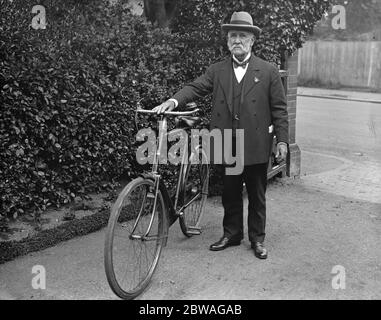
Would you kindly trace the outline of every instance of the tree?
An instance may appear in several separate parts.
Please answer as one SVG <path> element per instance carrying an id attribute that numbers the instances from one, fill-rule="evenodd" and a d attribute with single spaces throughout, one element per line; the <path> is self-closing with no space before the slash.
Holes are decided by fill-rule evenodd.
<path id="1" fill-rule="evenodd" d="M 333 39 L 353 41 L 358 40 L 381 40 L 381 0 L 336 0 L 332 3 L 345 9 L 346 24 L 345 29 L 340 29 L 336 30 L 333 26 L 332 21 L 336 18 L 337 14 L 331 9 L 327 15 L 319 22 L 315 30 L 312 39 L 327 40 L 325 39 L 332 40 Z"/>
<path id="2" fill-rule="evenodd" d="M 178 7 L 182 5 L 182 0 L 144 0 L 144 13 L 148 20 L 159 27 L 167 27 L 176 14 Z"/>

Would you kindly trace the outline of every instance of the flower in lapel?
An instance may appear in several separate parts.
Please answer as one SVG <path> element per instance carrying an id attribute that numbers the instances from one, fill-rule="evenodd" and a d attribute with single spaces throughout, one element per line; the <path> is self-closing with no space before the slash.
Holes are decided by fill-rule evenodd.
<path id="1" fill-rule="evenodd" d="M 259 83 L 261 81 L 256 77 L 254 77 L 254 81 L 255 83 Z"/>

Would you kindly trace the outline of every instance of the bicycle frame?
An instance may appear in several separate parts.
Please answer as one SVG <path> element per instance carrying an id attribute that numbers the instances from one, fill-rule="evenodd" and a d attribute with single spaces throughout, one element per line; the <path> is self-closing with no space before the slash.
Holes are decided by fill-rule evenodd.
<path id="1" fill-rule="evenodd" d="M 162 193 L 167 210 L 167 220 L 170 227 L 189 205 L 196 201 L 201 194 L 197 194 L 185 204 L 183 204 L 177 211 L 178 202 L 187 170 L 188 166 L 188 154 L 186 151 L 183 155 L 181 162 L 175 194 L 174 200 L 173 202 L 165 185 L 161 180 L 161 176 L 159 172 L 159 160 L 162 154 L 162 150 L 164 142 L 168 135 L 167 130 L 167 117 L 164 115 L 160 115 L 158 122 L 159 126 L 158 130 L 159 134 L 156 143 L 157 147 L 154 156 L 151 172 L 141 175 L 145 178 L 151 179 L 154 183 L 154 195 L 155 199 L 152 211 L 152 215 L 149 226 L 145 234 L 142 238 L 145 240 L 149 240 L 148 234 L 150 233 L 156 210 L 157 200 L 159 190 Z M 135 223 L 132 233 L 134 232 L 140 218 L 142 210 L 141 210 Z M 196 151 L 200 151 L 198 147 Z M 135 236 L 140 238 L 142 236 Z"/>
<path id="2" fill-rule="evenodd" d="M 128 183 L 123 189 L 112 207 L 106 234 L 104 254 L 104 261 L 106 274 L 109 285 L 115 294 L 124 299 L 133 299 L 143 292 L 148 286 L 158 264 L 163 247 L 167 245 L 169 227 L 179 218 L 180 229 L 186 237 L 202 234 L 199 225 L 206 199 L 209 175 L 209 166 L 200 165 L 198 161 L 200 157 L 207 159 L 204 151 L 199 143 L 188 145 L 194 139 L 189 139 L 189 131 L 200 119 L 193 117 L 176 119 L 177 129 L 167 132 L 167 125 L 168 115 L 183 116 L 193 115 L 197 110 L 182 112 L 165 112 L 157 117 L 159 127 L 158 133 L 153 140 L 155 144 L 152 149 L 151 139 L 149 153 L 151 170 L 145 172 Z M 188 149 L 184 152 L 185 145 L 181 145 L 180 157 L 173 153 L 177 163 L 178 179 L 168 190 L 165 183 L 165 175 L 160 175 L 159 166 L 165 156 L 167 140 L 177 140 L 177 135 L 181 133 L 180 142 L 186 141 Z M 137 129 L 138 125 L 137 113 L 158 114 L 152 110 L 138 109 L 135 116 Z M 195 206 L 187 207 L 200 196 L 200 200 Z M 193 148 L 191 154 L 188 150 L 190 146 Z M 181 131 L 182 126 L 188 131 Z M 179 145 L 177 141 L 174 149 Z"/>

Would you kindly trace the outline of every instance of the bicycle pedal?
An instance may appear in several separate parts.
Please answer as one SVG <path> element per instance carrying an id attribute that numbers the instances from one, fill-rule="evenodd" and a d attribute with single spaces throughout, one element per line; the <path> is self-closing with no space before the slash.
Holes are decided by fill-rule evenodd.
<path id="1" fill-rule="evenodd" d="M 190 235 L 200 235 L 201 234 L 201 230 L 187 230 L 187 234 Z"/>
<path id="2" fill-rule="evenodd" d="M 201 228 L 199 227 L 197 227 L 189 226 L 188 229 L 193 231 L 197 231 L 201 232 Z"/>

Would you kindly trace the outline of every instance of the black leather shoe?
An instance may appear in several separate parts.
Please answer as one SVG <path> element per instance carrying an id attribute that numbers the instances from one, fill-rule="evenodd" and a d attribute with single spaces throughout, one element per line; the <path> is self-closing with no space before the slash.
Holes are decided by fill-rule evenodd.
<path id="1" fill-rule="evenodd" d="M 223 236 L 220 240 L 210 246 L 210 250 L 213 251 L 218 251 L 226 249 L 228 247 L 232 246 L 236 246 L 240 245 L 241 241 L 242 240 L 236 240 Z"/>
<path id="2" fill-rule="evenodd" d="M 262 259 L 266 259 L 268 255 L 267 254 L 267 250 L 264 246 L 263 243 L 259 242 L 254 242 L 256 243 L 252 243 L 251 246 L 254 250 L 254 253 L 257 258 Z"/>

